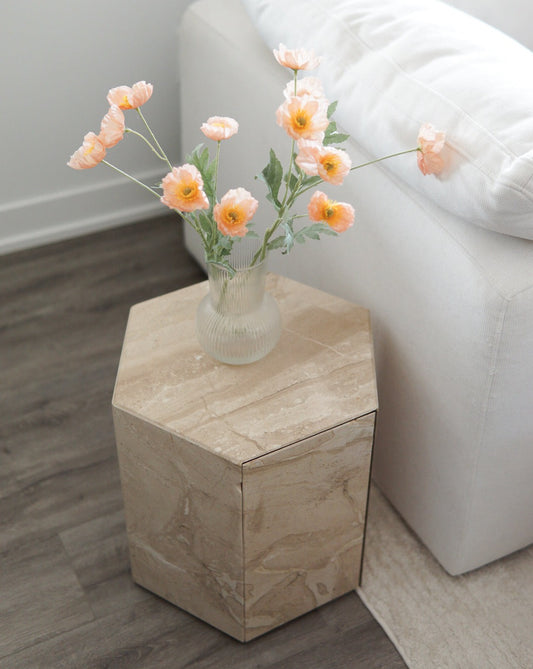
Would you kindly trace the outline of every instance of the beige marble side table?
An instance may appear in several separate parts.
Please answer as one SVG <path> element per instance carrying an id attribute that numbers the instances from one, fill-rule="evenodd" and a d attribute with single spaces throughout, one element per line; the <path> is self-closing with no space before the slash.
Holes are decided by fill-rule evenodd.
<path id="1" fill-rule="evenodd" d="M 368 310 L 283 277 L 270 274 L 266 288 L 278 299 L 284 327 L 278 346 L 263 360 L 242 367 L 217 363 L 201 350 L 195 338 L 195 307 L 208 290 L 207 281 L 136 305 L 130 311 L 113 399 L 113 412 L 133 578 L 137 583 L 241 641 L 248 641 L 357 587 L 360 577 L 377 397 Z"/>

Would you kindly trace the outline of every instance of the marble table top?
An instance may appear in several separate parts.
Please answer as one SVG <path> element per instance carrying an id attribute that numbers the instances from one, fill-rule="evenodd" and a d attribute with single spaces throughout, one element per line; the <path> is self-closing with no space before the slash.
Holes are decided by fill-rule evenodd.
<path id="1" fill-rule="evenodd" d="M 347 422 L 376 410 L 378 405 L 369 311 L 339 298 L 278 275 L 268 274 L 267 289 L 277 300 L 282 314 L 283 330 L 277 347 L 262 360 L 248 365 L 232 366 L 215 361 L 200 348 L 195 335 L 195 317 L 197 305 L 208 290 L 207 281 L 134 305 L 130 311 L 113 399 L 113 405 L 198 445 L 237 465 Z"/>

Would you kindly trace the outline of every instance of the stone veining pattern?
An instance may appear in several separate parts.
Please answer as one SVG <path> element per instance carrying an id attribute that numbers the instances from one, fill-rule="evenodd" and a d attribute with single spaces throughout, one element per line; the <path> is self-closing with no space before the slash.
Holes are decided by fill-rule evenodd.
<path id="1" fill-rule="evenodd" d="M 134 306 L 131 310 L 113 398 L 113 410 L 133 576 L 138 583 L 244 642 L 355 588 L 359 578 L 377 397 L 368 311 L 342 300 L 279 276 L 269 275 L 268 287 L 280 304 L 284 326 L 280 343 L 268 357 L 252 365 L 233 367 L 217 363 L 200 350 L 194 334 L 195 308 L 208 287 L 205 282 Z"/>

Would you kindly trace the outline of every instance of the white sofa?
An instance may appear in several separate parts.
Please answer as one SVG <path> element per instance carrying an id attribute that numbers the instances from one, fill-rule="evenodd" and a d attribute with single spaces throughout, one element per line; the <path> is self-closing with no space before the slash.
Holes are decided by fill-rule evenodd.
<path id="1" fill-rule="evenodd" d="M 431 0 L 239 0 L 201 0 L 191 5 L 180 26 L 181 137 L 183 154 L 205 139 L 198 128 L 212 114 L 232 116 L 240 122 L 239 134 L 222 145 L 220 191 L 239 186 L 247 187 L 260 201 L 257 226 L 266 225 L 273 215 L 262 183 L 253 179 L 266 163 L 271 145 L 282 159 L 291 148 L 284 132 L 276 125 L 274 115 L 290 73 L 276 63 L 270 49 L 282 42 L 292 47 L 314 48 L 324 59 L 317 72 L 330 99 L 339 99 L 336 120 L 352 137 L 347 147 L 354 164 L 416 145 L 417 128 L 426 120 L 447 131 L 449 168 L 442 177 L 421 176 L 413 153 L 353 173 L 340 188 L 329 189 L 334 198 L 354 204 L 357 224 L 341 236 L 299 246 L 287 256 L 271 254 L 270 269 L 364 305 L 372 315 L 380 403 L 373 469 L 376 484 L 449 573 L 458 575 L 533 543 L 533 92 L 533 54 L 506 35 L 453 7 Z M 507 22 L 514 9 L 496 0 L 478 4 L 494 21 L 500 11 Z M 187 247 L 203 263 L 196 237 L 187 233 Z M 517 35 L 524 26 L 516 14 Z"/>

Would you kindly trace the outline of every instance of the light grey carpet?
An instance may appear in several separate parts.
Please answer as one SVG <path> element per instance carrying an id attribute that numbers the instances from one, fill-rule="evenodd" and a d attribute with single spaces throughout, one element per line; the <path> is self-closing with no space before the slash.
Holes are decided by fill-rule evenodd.
<path id="1" fill-rule="evenodd" d="M 449 576 L 399 517 L 376 487 L 372 486 L 369 509 L 362 587 L 357 592 L 385 631 L 411 669 L 533 669 L 533 546 L 470 573 L 456 577 Z"/>

